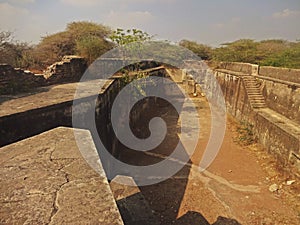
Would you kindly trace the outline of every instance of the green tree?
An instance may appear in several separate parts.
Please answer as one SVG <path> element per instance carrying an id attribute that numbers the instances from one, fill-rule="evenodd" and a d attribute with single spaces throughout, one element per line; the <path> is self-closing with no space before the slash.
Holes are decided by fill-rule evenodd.
<path id="1" fill-rule="evenodd" d="M 122 50 L 122 54 L 123 60 L 127 59 L 128 55 L 137 57 L 140 59 L 139 54 L 142 50 L 142 44 L 146 42 L 146 41 L 150 41 L 153 37 L 151 36 L 146 32 L 136 29 L 129 29 L 125 30 L 118 28 L 118 29 L 114 31 L 110 38 L 115 44 L 118 47 Z M 128 83 L 129 83 L 134 79 L 142 78 L 147 76 L 148 74 L 145 73 L 140 70 L 140 63 L 138 63 L 128 67 L 122 69 L 121 71 L 123 76 L 123 82 Z M 134 90 L 133 94 L 144 94 L 141 85 Z"/>
<path id="2" fill-rule="evenodd" d="M 179 45 L 192 51 L 193 52 L 203 60 L 210 60 L 212 57 L 212 48 L 210 46 L 202 44 L 200 44 L 194 41 L 185 40 L 181 40 L 179 43 Z"/>
<path id="3" fill-rule="evenodd" d="M 91 62 L 98 57 L 108 50 L 112 48 L 112 44 L 107 39 L 111 33 L 110 28 L 93 22 L 79 21 L 81 22 L 73 22 L 68 24 L 65 31 L 60 32 L 50 35 L 44 36 L 33 52 L 37 60 L 40 61 L 41 66 L 44 67 L 53 63 L 60 60 L 63 56 L 68 55 L 78 54 L 84 57 L 88 57 L 90 63 Z M 96 46 L 96 50 L 92 49 Z M 95 43 L 98 41 L 100 43 Z"/>
<path id="4" fill-rule="evenodd" d="M 215 49 L 213 53 L 213 59 L 217 61 L 223 61 L 242 62 L 253 63 L 257 63 L 257 44 L 254 40 L 248 39 L 243 39 L 230 43 L 226 43 L 222 44 L 222 47 L 218 48 Z"/>

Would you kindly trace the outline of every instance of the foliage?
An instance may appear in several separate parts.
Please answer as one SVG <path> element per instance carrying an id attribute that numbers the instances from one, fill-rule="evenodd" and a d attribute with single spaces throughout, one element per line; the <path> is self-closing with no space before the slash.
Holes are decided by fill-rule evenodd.
<path id="1" fill-rule="evenodd" d="M 127 29 L 126 31 L 122 29 L 118 28 L 118 29 L 114 31 L 110 38 L 115 44 L 115 45 L 121 49 L 122 49 L 122 56 L 125 60 L 129 55 L 132 56 L 138 56 L 141 50 L 141 46 L 140 44 L 144 43 L 147 41 L 151 40 L 152 36 L 145 32 L 137 29 Z"/>
<path id="2" fill-rule="evenodd" d="M 144 42 L 150 40 L 152 37 L 147 33 L 143 31 L 136 29 L 127 29 L 126 31 L 120 28 L 118 28 L 118 29 L 114 31 L 112 35 L 110 37 L 111 40 L 116 43 L 117 46 L 124 46 L 134 42 Z"/>
<path id="3" fill-rule="evenodd" d="M 181 40 L 179 43 L 179 45 L 192 51 L 193 52 L 203 60 L 210 60 L 212 57 L 212 48 L 209 46 L 202 44 L 200 44 L 194 41 L 185 40 Z"/>
<path id="4" fill-rule="evenodd" d="M 147 41 L 151 40 L 152 36 L 145 32 L 137 29 L 127 29 L 126 31 L 122 29 L 119 28 L 115 31 L 114 31 L 110 38 L 115 44 L 117 46 L 121 49 L 122 49 L 122 56 L 124 60 L 128 57 L 128 55 L 132 56 L 136 56 L 138 57 L 140 52 L 142 51 L 141 46 L 140 44 L 144 43 Z M 143 73 L 140 69 L 140 63 L 137 63 L 132 66 L 128 67 L 128 66 L 121 71 L 122 73 L 122 81 L 126 84 L 127 84 L 133 81 L 132 80 L 146 77 L 149 74 Z M 133 96 L 137 96 L 139 94 L 145 95 L 144 94 L 143 90 L 142 86 L 136 86 L 133 91 Z M 134 74 L 135 75 L 130 75 L 130 74 Z"/>
<path id="5" fill-rule="evenodd" d="M 227 43 L 223 44 L 223 46 L 219 48 L 216 48 L 213 53 L 213 59 L 217 61 L 225 61 L 240 62 L 257 63 L 257 44 L 255 41 L 248 39 L 242 39 L 231 43 Z"/>
<path id="6" fill-rule="evenodd" d="M 255 141 L 255 136 L 253 130 L 253 124 L 248 123 L 250 122 L 242 121 L 237 128 L 238 135 L 237 140 L 238 143 L 245 145 L 249 145 L 253 144 L 256 140 Z"/>
<path id="7" fill-rule="evenodd" d="M 14 67 L 20 67 L 27 68 L 30 60 L 28 55 L 32 48 L 28 43 L 22 42 L 18 42 L 14 41 L 13 34 L 12 32 L 6 31 L 0 31 L 0 63 L 8 64 L 13 66 Z"/>
<path id="8" fill-rule="evenodd" d="M 243 62 L 257 64 L 265 66 L 272 66 L 294 68 L 300 68 L 300 41 L 293 42 L 277 39 L 266 40 L 260 41 L 256 41 L 249 39 L 241 39 L 236 41 L 222 44 L 221 47 L 213 48 L 200 44 L 191 41 L 183 40 L 178 44 L 189 49 L 199 56 L 203 59 L 205 59 L 205 54 L 207 54 L 208 59 L 210 59 L 214 62 L 226 61 L 231 62 Z"/>
<path id="9" fill-rule="evenodd" d="M 73 22 L 68 24 L 65 31 L 60 32 L 50 35 L 43 37 L 40 43 L 36 47 L 33 54 L 38 62 L 39 60 L 42 68 L 53 63 L 60 60 L 63 56 L 68 55 L 72 55 L 77 54 L 88 58 L 89 62 L 90 63 L 108 50 L 112 48 L 112 44 L 106 40 L 111 32 L 110 28 L 93 22 L 79 21 L 81 22 Z"/>
<path id="10" fill-rule="evenodd" d="M 99 39 L 98 37 L 91 35 L 78 39 L 76 42 L 76 54 L 77 54 L 87 59 L 88 63 L 90 64 L 96 59 L 109 50 L 110 50 L 112 45 L 103 39 Z"/>

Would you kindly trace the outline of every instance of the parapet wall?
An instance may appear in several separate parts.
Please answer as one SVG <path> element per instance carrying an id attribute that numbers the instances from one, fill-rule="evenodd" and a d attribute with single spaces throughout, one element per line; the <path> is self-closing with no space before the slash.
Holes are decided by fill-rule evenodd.
<path id="1" fill-rule="evenodd" d="M 282 68 L 266 66 L 263 66 L 259 67 L 259 75 L 262 76 L 277 79 L 289 82 L 297 83 L 300 84 L 300 69 L 296 69 Z"/>
<path id="2" fill-rule="evenodd" d="M 221 62 L 218 66 L 217 68 L 222 69 L 230 70 L 231 71 L 240 72 L 248 74 L 257 74 L 258 72 L 258 65 L 251 64 L 249 63 L 231 62 Z"/>

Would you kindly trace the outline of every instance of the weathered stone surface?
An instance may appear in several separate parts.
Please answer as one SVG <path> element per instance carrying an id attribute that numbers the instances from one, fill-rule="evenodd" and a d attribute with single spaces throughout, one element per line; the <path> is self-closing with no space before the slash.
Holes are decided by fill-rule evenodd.
<path id="1" fill-rule="evenodd" d="M 81 57 L 77 56 L 64 56 L 62 60 L 63 61 L 57 62 L 47 68 L 44 72 L 44 76 L 48 84 L 56 84 L 66 82 L 75 82 L 79 81 L 87 68 L 87 63 L 85 59 Z"/>
<path id="2" fill-rule="evenodd" d="M 218 68 L 223 69 L 230 70 L 232 71 L 245 73 L 249 75 L 252 74 L 257 74 L 258 72 L 258 65 L 250 64 L 250 63 L 232 62 L 221 62 L 218 67 Z"/>
<path id="3" fill-rule="evenodd" d="M 259 68 L 259 75 L 277 79 L 281 80 L 286 81 L 292 82 L 300 84 L 300 70 L 298 69 L 281 68 L 275 67 L 265 66 L 263 66 Z"/>
<path id="4" fill-rule="evenodd" d="M 74 99 L 84 99 L 86 106 L 81 108 L 87 109 L 89 101 L 96 99 L 98 94 L 99 94 L 98 98 L 104 100 L 101 102 L 108 102 L 109 99 L 112 99 L 112 93 L 108 90 L 114 89 L 116 84 L 112 85 L 113 80 L 95 80 L 93 81 L 80 83 L 81 88 L 81 92 L 78 96 L 74 96 L 78 83 L 73 83 L 41 88 L 35 93 L 23 95 L 0 98 L 0 147 L 23 139 L 54 128 L 60 126 L 72 126 L 72 107 Z M 104 89 L 95 92 L 90 89 L 91 85 L 99 86 L 99 90 L 104 85 Z M 104 103 L 98 107 L 106 107 Z"/>
<path id="5" fill-rule="evenodd" d="M 123 224 L 111 191 L 103 170 L 98 158 L 98 170 L 100 174 L 95 172 L 82 157 L 74 140 L 73 129 L 60 127 L 28 139 L 7 146 L 0 149 L 0 224 Z M 91 138 L 88 131 L 80 130 L 76 132 L 82 132 L 81 139 L 89 145 L 86 146 L 92 149 L 88 158 L 95 159 L 98 157 Z"/>
<path id="6" fill-rule="evenodd" d="M 87 68 L 87 64 L 85 59 L 81 57 L 77 56 L 64 56 L 61 62 L 55 63 L 47 68 L 44 72 L 44 74 L 37 75 L 32 73 L 29 71 L 25 71 L 21 69 L 15 68 L 9 65 L 5 64 L 0 64 L 0 95 L 7 94 L 13 94 L 33 91 L 34 89 L 38 87 L 64 83 L 69 82 L 78 82 L 81 78 Z"/>
<path id="7" fill-rule="evenodd" d="M 258 80 L 260 84 L 260 88 L 263 90 L 263 94 L 266 100 L 267 106 L 271 109 L 283 115 L 288 118 L 297 122 L 300 124 L 300 87 L 293 86 L 279 80 L 275 81 L 263 79 L 261 76 Z"/>

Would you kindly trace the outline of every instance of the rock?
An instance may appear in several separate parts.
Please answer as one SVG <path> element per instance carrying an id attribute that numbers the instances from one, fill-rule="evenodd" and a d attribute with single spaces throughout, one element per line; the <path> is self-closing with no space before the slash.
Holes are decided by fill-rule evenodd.
<path id="1" fill-rule="evenodd" d="M 291 181 L 287 181 L 286 184 L 289 186 L 296 182 L 296 180 L 289 180 Z"/>
<path id="2" fill-rule="evenodd" d="M 277 184 L 274 184 L 269 187 L 269 191 L 273 193 L 274 192 L 278 191 L 279 188 Z"/>

